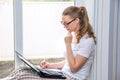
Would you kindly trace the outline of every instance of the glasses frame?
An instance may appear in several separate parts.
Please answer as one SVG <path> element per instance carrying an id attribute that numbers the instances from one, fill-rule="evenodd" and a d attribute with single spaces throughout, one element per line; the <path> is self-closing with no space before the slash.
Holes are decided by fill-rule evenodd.
<path id="1" fill-rule="evenodd" d="M 70 20 L 72 21 L 66 22 L 61 21 L 61 24 L 65 26 L 70 26 L 68 25 L 77 19 L 75 17 L 74 19 Z"/>

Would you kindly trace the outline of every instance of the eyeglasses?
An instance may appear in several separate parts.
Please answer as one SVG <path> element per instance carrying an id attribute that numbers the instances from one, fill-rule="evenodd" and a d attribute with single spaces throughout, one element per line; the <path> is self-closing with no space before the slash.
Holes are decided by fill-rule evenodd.
<path id="1" fill-rule="evenodd" d="M 61 21 L 61 24 L 65 26 L 67 26 L 71 23 L 77 19 L 75 18 L 73 19 L 69 22 L 65 22 Z"/>

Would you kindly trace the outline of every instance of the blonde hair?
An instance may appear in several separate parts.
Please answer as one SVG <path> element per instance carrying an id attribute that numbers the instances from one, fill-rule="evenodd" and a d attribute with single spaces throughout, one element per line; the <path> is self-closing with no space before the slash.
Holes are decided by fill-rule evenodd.
<path id="1" fill-rule="evenodd" d="M 79 40 L 87 33 L 90 38 L 91 36 L 94 40 L 94 41 L 96 45 L 96 38 L 94 34 L 93 29 L 89 21 L 89 20 L 86 8 L 83 6 L 79 7 L 73 6 L 69 6 L 71 7 L 67 7 L 63 12 L 62 15 L 68 15 L 72 18 L 79 18 L 80 20 L 79 26 L 80 25 L 81 26 L 78 32 L 76 37 L 77 39 L 77 43 L 79 43 Z"/>

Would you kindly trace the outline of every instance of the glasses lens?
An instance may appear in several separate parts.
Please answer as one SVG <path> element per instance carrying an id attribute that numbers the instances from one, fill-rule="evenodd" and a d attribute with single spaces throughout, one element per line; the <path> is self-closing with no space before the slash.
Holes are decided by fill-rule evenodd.
<path id="1" fill-rule="evenodd" d="M 66 22 L 61 21 L 61 24 L 65 26 L 67 26 L 75 20 L 77 18 L 75 18 L 69 22 L 66 23 Z"/>
<path id="2" fill-rule="evenodd" d="M 61 24 L 65 26 L 68 26 L 68 23 L 61 21 Z"/>

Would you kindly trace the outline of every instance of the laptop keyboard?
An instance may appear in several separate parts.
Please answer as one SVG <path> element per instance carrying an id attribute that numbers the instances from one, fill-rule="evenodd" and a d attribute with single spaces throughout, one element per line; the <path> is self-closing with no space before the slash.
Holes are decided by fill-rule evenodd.
<path id="1" fill-rule="evenodd" d="M 58 71 L 54 71 L 49 69 L 44 69 L 37 67 L 37 69 L 41 72 L 48 74 L 55 75 L 62 75 L 62 72 Z"/>

